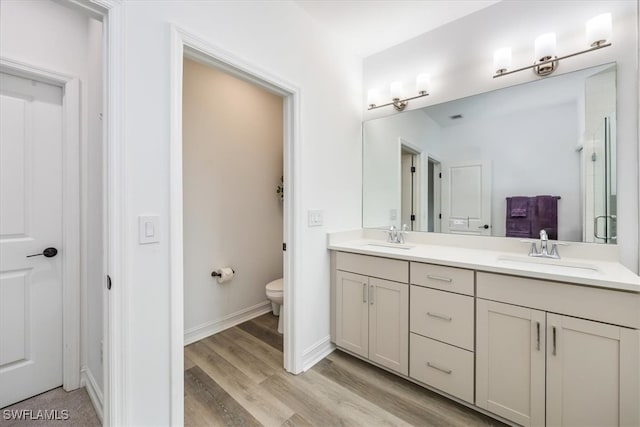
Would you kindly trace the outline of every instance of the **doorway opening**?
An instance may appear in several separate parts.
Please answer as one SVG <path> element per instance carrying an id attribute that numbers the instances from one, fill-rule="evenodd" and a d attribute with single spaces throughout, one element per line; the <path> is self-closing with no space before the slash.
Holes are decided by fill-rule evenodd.
<path id="1" fill-rule="evenodd" d="M 240 376 L 248 383 L 254 378 L 256 388 L 266 376 L 258 373 L 283 369 L 282 305 L 283 301 L 283 201 L 287 194 L 282 192 L 282 184 L 289 182 L 283 171 L 283 97 L 245 80 L 186 56 L 183 65 L 182 139 L 183 200 L 183 236 L 185 376 L 185 424 L 197 424 L 202 420 L 219 420 L 220 410 L 201 398 L 202 385 L 215 384 L 231 395 L 238 395 Z M 237 374 L 235 380 L 228 376 L 230 372 Z"/>
<path id="2" fill-rule="evenodd" d="M 279 154 L 281 166 L 275 182 L 269 181 L 265 190 L 270 201 L 279 204 L 276 186 L 282 176 L 286 192 L 280 210 L 282 219 L 277 252 L 283 259 L 280 276 L 275 271 L 253 284 L 253 297 L 261 299 L 259 303 L 244 308 L 245 318 L 271 311 L 271 306 L 266 294 L 266 282 L 278 277 L 282 277 L 283 301 L 279 314 L 283 321 L 282 356 L 277 368 L 298 374 L 302 371 L 302 357 L 296 346 L 296 303 L 295 285 L 298 281 L 296 263 L 302 246 L 299 242 L 297 230 L 299 226 L 295 213 L 299 211 L 299 201 L 297 181 L 300 152 L 298 146 L 299 91 L 294 85 L 266 73 L 261 69 L 230 54 L 177 27 L 172 27 L 173 44 L 172 69 L 171 163 L 171 214 L 170 218 L 171 276 L 171 418 L 173 424 L 183 424 L 185 419 L 185 370 L 193 362 L 184 358 L 185 344 L 185 311 L 186 245 L 185 210 L 188 197 L 186 193 L 186 163 L 183 158 L 187 131 L 183 117 L 186 112 L 185 60 L 191 61 L 206 69 L 212 69 L 258 88 L 280 98 L 281 110 L 282 149 Z M 197 273 L 207 275 L 211 286 L 231 287 L 250 276 L 251 267 L 233 268 L 243 254 L 241 250 L 230 257 L 210 260 L 207 269 Z M 244 231 L 242 226 L 223 231 L 249 247 L 271 230 L 249 233 Z M 212 333 L 217 328 L 223 329 L 241 321 L 243 308 L 231 311 L 229 317 L 210 325 Z M 234 279 L 226 283 L 217 283 L 217 278 L 210 277 L 213 271 L 227 267 L 234 270 Z M 233 210 L 235 204 L 243 197 L 251 200 L 252 194 L 236 194 L 225 200 L 225 209 Z M 242 131 L 250 131 L 254 123 L 241 117 L 236 123 Z M 218 168 L 226 149 L 214 159 L 209 158 L 206 165 L 210 168 Z M 241 169 L 238 180 L 248 181 L 253 177 L 251 167 Z M 244 221 L 256 221 L 262 213 L 260 209 L 254 209 Z M 245 98 L 237 93 L 232 102 L 241 109 Z M 235 183 L 227 178 L 223 183 L 230 188 Z M 247 161 L 254 154 L 250 151 L 243 155 Z M 241 218 L 241 212 L 236 212 L 236 217 Z"/>

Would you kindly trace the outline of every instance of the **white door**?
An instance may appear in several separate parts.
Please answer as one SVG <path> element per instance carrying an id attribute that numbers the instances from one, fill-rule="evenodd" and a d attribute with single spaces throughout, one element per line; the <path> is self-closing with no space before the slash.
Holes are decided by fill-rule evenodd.
<path id="1" fill-rule="evenodd" d="M 408 375 L 408 356 L 409 350 L 408 346 L 409 324 L 409 293 L 408 284 L 399 283 L 375 278 L 369 278 L 370 291 L 369 296 L 369 359 L 404 375 Z"/>
<path id="2" fill-rule="evenodd" d="M 455 164 L 443 164 L 442 171 L 442 228 L 443 232 L 480 235 L 491 235 L 491 169 L 489 161 L 475 161 Z"/>
<path id="3" fill-rule="evenodd" d="M 476 309 L 476 405 L 523 426 L 545 426 L 545 312 L 512 305 L 478 299 Z"/>
<path id="4" fill-rule="evenodd" d="M 597 426 L 601 427 L 614 426 L 640 426 L 640 397 L 637 385 L 640 374 L 640 331 L 601 323 L 547 313 L 547 426 Z"/>
<path id="5" fill-rule="evenodd" d="M 62 88 L 0 73 L 0 408 L 61 385 L 63 381 L 62 336 L 62 300 L 61 253 L 52 257 L 39 256 L 27 257 L 50 247 L 61 249 L 62 229 Z"/>
<path id="6" fill-rule="evenodd" d="M 368 357 L 369 351 L 369 325 L 368 304 L 369 298 L 368 277 L 346 272 L 338 271 L 336 277 L 337 281 L 336 286 L 336 343 L 337 345 L 364 357 Z"/>

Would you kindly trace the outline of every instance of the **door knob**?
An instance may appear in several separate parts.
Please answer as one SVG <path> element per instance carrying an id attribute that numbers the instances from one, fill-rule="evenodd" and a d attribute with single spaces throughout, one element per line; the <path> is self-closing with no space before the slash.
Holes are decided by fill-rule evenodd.
<path id="1" fill-rule="evenodd" d="M 29 255 L 27 257 L 45 256 L 45 257 L 49 258 L 54 257 L 57 255 L 58 251 L 55 247 L 50 247 L 45 249 L 42 253 Z"/>
<path id="2" fill-rule="evenodd" d="M 487 224 L 480 226 L 477 228 L 488 229 L 489 229 L 489 225 Z"/>

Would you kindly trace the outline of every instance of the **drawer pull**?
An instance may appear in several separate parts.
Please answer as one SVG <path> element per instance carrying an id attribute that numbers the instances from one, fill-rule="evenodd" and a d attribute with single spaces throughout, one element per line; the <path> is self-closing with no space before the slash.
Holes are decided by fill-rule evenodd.
<path id="1" fill-rule="evenodd" d="M 452 372 L 452 370 L 443 368 L 440 367 L 430 363 L 431 362 L 426 362 L 427 366 L 442 372 L 446 374 L 451 374 Z"/>
<path id="2" fill-rule="evenodd" d="M 431 317 L 437 318 L 440 319 L 447 321 L 452 321 L 452 317 L 447 316 L 442 314 L 437 313 L 427 312 L 426 314 Z"/>
<path id="3" fill-rule="evenodd" d="M 540 351 L 540 322 L 536 322 L 536 326 L 537 344 L 537 351 Z"/>
<path id="4" fill-rule="evenodd" d="M 427 275 L 427 278 L 433 280 L 448 282 L 452 282 L 452 279 L 447 277 L 430 275 Z"/>
<path id="5" fill-rule="evenodd" d="M 554 325 L 552 328 L 552 345 L 553 343 L 552 355 L 555 356 L 557 355 L 556 336 L 556 328 Z"/>
<path id="6" fill-rule="evenodd" d="M 363 283 L 363 303 L 366 303 L 367 301 L 367 283 Z"/>

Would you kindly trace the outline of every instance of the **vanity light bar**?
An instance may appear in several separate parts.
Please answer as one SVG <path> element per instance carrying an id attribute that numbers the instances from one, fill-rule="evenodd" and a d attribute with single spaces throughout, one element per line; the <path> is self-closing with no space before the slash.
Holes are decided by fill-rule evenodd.
<path id="1" fill-rule="evenodd" d="M 369 90 L 368 95 L 368 110 L 371 110 L 388 106 L 393 105 L 397 111 L 403 111 L 408 104 L 408 101 L 427 96 L 429 95 L 430 79 L 429 75 L 425 74 L 421 74 L 416 77 L 416 87 L 418 92 L 418 96 L 409 97 L 401 99 L 402 89 L 402 83 L 398 81 L 391 83 L 390 88 L 390 92 L 392 101 L 377 106 L 378 98 L 378 93 L 376 89 Z"/>
<path id="2" fill-rule="evenodd" d="M 368 110 L 371 110 L 384 107 L 391 105 L 398 111 L 402 111 L 407 107 L 408 101 L 419 98 L 430 95 L 425 91 L 421 91 L 417 96 L 401 99 L 397 98 L 393 98 L 392 102 L 380 105 L 373 104 L 369 104 Z"/>
<path id="3" fill-rule="evenodd" d="M 499 49 L 494 53 L 494 63 L 495 73 L 493 78 L 500 77 L 529 69 L 533 69 L 534 73 L 540 76 L 547 76 L 554 72 L 558 66 L 560 60 L 565 59 L 611 46 L 610 40 L 612 31 L 612 18 L 610 13 L 605 13 L 597 16 L 586 22 L 586 34 L 587 42 L 590 48 L 560 57 L 556 56 L 556 37 L 555 33 L 544 33 L 535 40 L 535 64 L 509 71 L 511 64 L 511 49 L 507 47 Z"/>
<path id="4" fill-rule="evenodd" d="M 511 74 L 533 68 L 544 66 L 544 65 L 554 63 L 553 71 L 557 67 L 557 63 L 561 60 L 565 59 L 586 53 L 607 47 L 611 46 L 613 43 L 605 43 L 607 44 L 598 45 L 594 47 L 581 51 L 570 54 L 560 57 L 554 57 L 544 61 L 538 62 L 532 65 L 509 71 L 505 71 L 497 70 L 495 75 L 492 77 L 495 78 L 505 76 Z"/>

